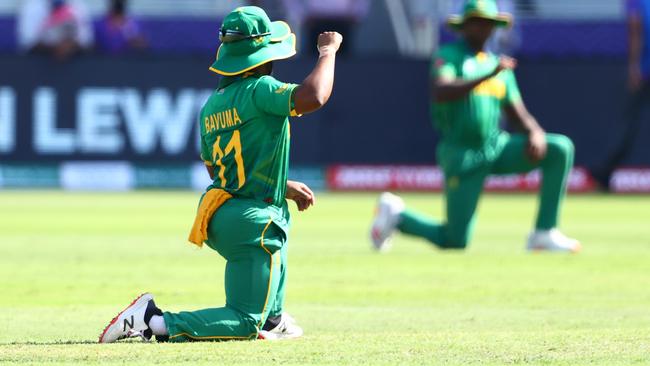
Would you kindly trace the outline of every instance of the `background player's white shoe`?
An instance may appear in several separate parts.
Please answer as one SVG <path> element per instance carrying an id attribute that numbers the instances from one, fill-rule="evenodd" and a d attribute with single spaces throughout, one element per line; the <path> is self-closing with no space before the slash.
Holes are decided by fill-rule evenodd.
<path id="1" fill-rule="evenodd" d="M 537 230 L 531 233 L 528 238 L 527 250 L 536 251 L 552 251 L 571 252 L 575 253 L 581 251 L 581 245 L 578 240 L 570 238 L 561 233 L 559 230 L 554 228 L 549 230 Z"/>
<path id="2" fill-rule="evenodd" d="M 385 192 L 380 195 L 377 206 L 374 219 L 372 224 L 370 236 L 374 247 L 377 251 L 382 252 L 386 251 L 390 249 L 390 239 L 399 221 L 399 215 L 404 211 L 405 207 L 404 201 L 399 197 L 388 192 Z"/>
<path id="3" fill-rule="evenodd" d="M 151 337 L 149 326 L 145 322 L 145 313 L 149 302 L 154 299 L 150 293 L 144 293 L 137 298 L 127 307 L 114 318 L 111 321 L 99 337 L 99 343 L 112 343 L 121 339 L 133 337 L 138 337 L 148 341 Z"/>
<path id="4" fill-rule="evenodd" d="M 293 339 L 301 337 L 303 334 L 302 328 L 297 325 L 295 319 L 285 312 L 281 314 L 281 319 L 279 324 L 274 328 L 268 331 L 260 330 L 258 334 L 260 339 L 269 340 L 274 340 Z"/>

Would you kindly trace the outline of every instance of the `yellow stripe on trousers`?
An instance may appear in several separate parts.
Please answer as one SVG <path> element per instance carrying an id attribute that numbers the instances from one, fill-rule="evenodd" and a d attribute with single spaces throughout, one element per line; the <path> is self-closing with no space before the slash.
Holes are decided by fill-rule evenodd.
<path id="1" fill-rule="evenodd" d="M 268 253 L 270 257 L 270 271 L 269 276 L 267 293 L 264 305 L 262 311 L 260 321 L 257 326 L 258 330 L 263 326 L 262 321 L 264 320 L 263 316 L 266 311 L 266 307 L 267 307 L 271 289 L 272 287 L 273 274 L 274 262 L 273 254 L 265 247 L 264 240 L 265 233 L 272 223 L 272 218 L 266 225 L 262 233 L 261 238 L 261 245 L 262 249 Z"/>
<path id="2" fill-rule="evenodd" d="M 191 339 L 198 340 L 208 340 L 229 339 L 243 339 L 241 340 L 253 338 L 252 337 L 257 333 L 251 333 L 250 335 L 246 336 L 194 336 L 187 333 L 181 333 L 169 337 L 169 339 L 173 339 L 177 337 L 183 336 Z"/>
<path id="3" fill-rule="evenodd" d="M 264 237 L 267 230 L 270 226 L 272 224 L 272 220 L 269 220 L 262 232 L 260 244 L 263 250 L 269 254 L 271 260 L 270 267 L 270 273 L 269 277 L 267 293 L 263 309 L 262 310 L 262 317 L 264 313 L 265 313 L 269 298 L 272 285 L 273 273 L 273 269 L 274 263 L 273 254 L 265 247 L 264 242 Z M 168 337 L 171 339 L 182 336 L 192 339 L 199 340 L 206 340 L 229 339 L 249 339 L 255 335 L 255 332 L 247 336 L 194 336 L 187 333 L 181 333 Z M 263 316 L 257 326 L 258 330 L 262 325 Z"/>

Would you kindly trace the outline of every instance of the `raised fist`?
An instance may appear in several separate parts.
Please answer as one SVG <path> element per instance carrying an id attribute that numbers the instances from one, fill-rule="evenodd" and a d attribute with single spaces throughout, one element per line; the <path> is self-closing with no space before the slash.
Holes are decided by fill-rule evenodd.
<path id="1" fill-rule="evenodd" d="M 318 38 L 317 46 L 320 53 L 323 54 L 323 52 L 334 52 L 338 51 L 343 39 L 342 35 L 337 32 L 333 31 L 324 32 L 319 35 Z"/>

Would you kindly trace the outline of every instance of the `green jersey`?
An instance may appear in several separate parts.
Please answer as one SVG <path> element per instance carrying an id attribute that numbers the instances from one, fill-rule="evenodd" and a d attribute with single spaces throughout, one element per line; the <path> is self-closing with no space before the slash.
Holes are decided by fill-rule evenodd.
<path id="1" fill-rule="evenodd" d="M 503 105 L 518 102 L 521 98 L 514 74 L 511 70 L 504 70 L 496 76 L 485 81 L 473 89 L 467 97 L 454 101 L 434 104 L 433 108 L 435 122 L 442 135 L 443 141 L 470 148 L 481 148 L 499 133 L 499 123 Z M 433 60 L 432 76 L 450 79 L 459 79 L 468 80 L 480 78 L 492 72 L 498 64 L 500 58 L 492 53 L 482 52 L 477 53 L 470 50 L 463 39 L 457 42 L 442 46 Z"/>
<path id="2" fill-rule="evenodd" d="M 219 87 L 211 96 L 203 107 L 200 114 L 201 157 L 207 166 L 214 166 L 214 180 L 212 186 L 223 189 L 236 197 L 247 198 L 262 201 L 282 208 L 285 204 L 286 182 L 288 173 L 290 128 L 288 118 L 293 113 L 292 102 L 293 92 L 297 85 L 280 82 L 270 76 L 246 76 L 226 77 L 221 80 Z"/>

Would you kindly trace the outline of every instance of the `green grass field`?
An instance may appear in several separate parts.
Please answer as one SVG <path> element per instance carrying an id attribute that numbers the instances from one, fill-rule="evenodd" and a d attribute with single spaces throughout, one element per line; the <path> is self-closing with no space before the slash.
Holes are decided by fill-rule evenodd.
<path id="1" fill-rule="evenodd" d="M 505 364 L 599 365 L 650 364 L 650 196 L 571 196 L 565 204 L 563 231 L 582 240 L 585 250 L 577 255 L 527 254 L 523 242 L 530 228 L 536 206 L 534 195 L 486 195 L 481 204 L 475 239 L 467 252 L 441 252 L 412 237 L 397 236 L 392 253 L 378 256 L 369 249 L 367 230 L 376 195 L 350 194 L 321 194 L 316 207 L 304 214 L 295 213 L 291 239 L 288 309 L 306 331 L 302 339 L 284 342 L 240 342 L 180 344 L 132 343 L 102 345 L 94 344 L 102 327 L 140 292 L 151 291 L 157 298 L 158 305 L 169 311 L 186 310 L 223 305 L 223 260 L 208 248 L 198 250 L 185 242 L 199 194 L 182 192 L 98 193 L 30 192 L 5 191 L 0 194 L 0 364 L 80 364 L 295 365 L 318 364 L 340 365 Z M 407 204 L 439 216 L 442 204 L 439 195 L 405 195 Z"/>

